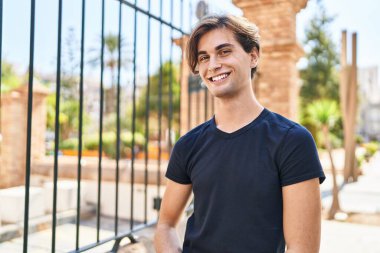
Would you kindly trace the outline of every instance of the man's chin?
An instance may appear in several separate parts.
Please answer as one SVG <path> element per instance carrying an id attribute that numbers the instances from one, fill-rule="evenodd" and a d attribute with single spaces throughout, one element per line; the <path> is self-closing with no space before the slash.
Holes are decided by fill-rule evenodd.
<path id="1" fill-rule="evenodd" d="M 212 94 L 214 98 L 223 99 L 228 99 L 234 97 L 235 93 L 231 91 L 215 91 L 210 93 Z"/>

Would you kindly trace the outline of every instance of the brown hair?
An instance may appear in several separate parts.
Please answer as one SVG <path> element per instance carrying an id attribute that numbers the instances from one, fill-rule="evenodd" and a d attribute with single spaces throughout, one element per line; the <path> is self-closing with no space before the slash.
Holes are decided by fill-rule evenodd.
<path id="1" fill-rule="evenodd" d="M 203 18 L 199 22 L 193 30 L 191 34 L 188 42 L 186 51 L 188 64 L 193 74 L 198 74 L 197 66 L 198 64 L 198 44 L 201 37 L 208 32 L 215 29 L 226 28 L 233 32 L 235 38 L 243 48 L 245 52 L 249 53 L 255 48 L 260 51 L 259 33 L 258 29 L 256 25 L 250 22 L 246 18 L 230 15 L 211 15 Z M 252 79 L 256 71 L 256 67 L 251 69 L 251 77 Z"/>

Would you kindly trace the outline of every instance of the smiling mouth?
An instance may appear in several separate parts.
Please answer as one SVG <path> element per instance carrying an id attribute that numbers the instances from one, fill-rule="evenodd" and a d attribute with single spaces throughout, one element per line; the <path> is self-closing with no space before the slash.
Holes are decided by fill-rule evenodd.
<path id="1" fill-rule="evenodd" d="M 231 73 L 232 72 L 227 72 L 229 73 L 223 73 L 219 75 L 208 78 L 209 81 L 213 82 L 213 83 L 222 81 L 228 77 Z"/>

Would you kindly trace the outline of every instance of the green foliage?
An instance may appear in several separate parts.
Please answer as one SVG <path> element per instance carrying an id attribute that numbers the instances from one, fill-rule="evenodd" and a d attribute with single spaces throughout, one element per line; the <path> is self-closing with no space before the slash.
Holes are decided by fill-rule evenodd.
<path id="1" fill-rule="evenodd" d="M 2 61 L 1 84 L 1 93 L 6 93 L 13 89 L 14 89 L 18 87 L 22 84 L 22 81 L 20 77 L 15 73 L 13 65 L 5 61 Z"/>
<path id="2" fill-rule="evenodd" d="M 162 73 L 162 120 L 165 125 L 168 120 L 168 115 L 170 103 L 169 102 L 169 97 L 170 79 L 172 82 L 172 114 L 173 124 L 179 121 L 180 99 L 179 69 L 179 66 L 173 63 L 172 65 L 169 61 L 163 64 L 161 69 Z M 149 104 L 149 113 L 152 118 L 158 118 L 159 111 L 160 77 L 160 69 L 150 77 Z M 136 110 L 136 121 L 138 126 L 142 127 L 145 121 L 146 106 L 146 102 L 147 86 L 142 89 L 141 95 L 139 96 Z M 170 75 L 172 71 L 172 76 Z"/>
<path id="3" fill-rule="evenodd" d="M 62 61 L 61 86 L 61 97 L 65 100 L 79 100 L 79 74 L 78 70 L 79 68 L 80 60 L 77 53 L 80 49 L 80 45 L 79 45 L 75 35 L 75 30 L 73 27 L 69 27 L 67 36 L 65 39 L 65 43 L 63 47 Z"/>
<path id="4" fill-rule="evenodd" d="M 98 146 L 99 140 L 99 134 L 89 134 L 84 137 L 84 149 L 87 150 L 98 150 L 99 148 L 99 144 Z"/>
<path id="5" fill-rule="evenodd" d="M 79 102 L 76 100 L 61 100 L 60 107 L 59 123 L 60 125 L 61 139 L 67 139 L 71 135 L 77 132 L 79 125 Z M 56 99 L 56 94 L 54 93 L 47 96 L 47 128 L 52 131 L 55 129 L 55 121 Z M 83 111 L 83 127 L 84 129 L 89 125 L 90 121 L 90 117 Z"/>
<path id="6" fill-rule="evenodd" d="M 102 148 L 105 153 L 109 156 L 113 158 L 117 157 L 116 156 L 116 134 L 113 132 L 104 132 L 102 136 L 102 142 L 103 144 Z"/>
<path id="7" fill-rule="evenodd" d="M 357 166 L 360 170 L 361 169 L 366 159 L 364 154 L 362 155 L 358 155 L 356 156 Z"/>
<path id="8" fill-rule="evenodd" d="M 60 149 L 64 149 L 77 150 L 78 148 L 78 139 L 76 138 L 69 138 L 65 140 L 64 140 L 59 143 L 59 147 Z"/>
<path id="9" fill-rule="evenodd" d="M 133 136 L 131 132 L 128 131 L 121 134 L 121 140 L 123 144 L 124 145 L 131 148 L 132 146 L 132 138 Z M 140 149 L 145 143 L 145 138 L 143 134 L 138 132 L 135 132 L 134 136 L 135 140 L 135 145 L 137 145 Z"/>
<path id="10" fill-rule="evenodd" d="M 305 110 L 307 114 L 307 118 L 303 119 L 306 123 L 313 126 L 315 131 L 316 131 L 316 135 L 317 143 L 321 146 L 322 135 L 320 131 L 322 127 L 327 126 L 330 131 L 330 139 L 332 142 L 333 146 L 339 145 L 340 147 L 341 143 L 339 140 L 330 130 L 333 129 L 340 117 L 339 109 L 338 105 L 336 101 L 323 99 L 324 100 L 317 100 L 308 105 Z"/>
<path id="11" fill-rule="evenodd" d="M 116 158 L 116 133 L 111 131 L 107 132 L 104 132 L 102 136 L 102 149 L 104 153 L 108 156 L 112 158 Z M 128 131 L 121 133 L 120 137 L 121 145 L 120 144 L 121 156 L 122 158 L 126 157 L 127 153 L 132 149 L 132 133 Z M 88 134 L 83 136 L 83 150 L 99 150 L 99 134 L 97 133 L 95 134 Z M 60 143 L 60 149 L 71 149 L 78 150 L 78 138 L 68 138 Z M 135 148 L 141 149 L 145 143 L 145 139 L 143 134 L 136 132 L 134 136 L 135 136 Z"/>
<path id="12" fill-rule="evenodd" d="M 332 126 L 336 123 L 338 119 L 340 114 L 339 112 L 338 105 L 336 101 L 323 99 L 322 100 L 318 100 L 313 102 L 307 106 L 306 110 L 308 114 L 309 118 L 307 119 L 313 124 L 314 124 L 319 127 L 319 126 L 326 125 L 331 129 Z"/>
<path id="13" fill-rule="evenodd" d="M 364 138 L 360 135 L 356 135 L 355 138 L 355 142 L 360 145 L 361 144 L 365 143 L 364 142 Z"/>
<path id="14" fill-rule="evenodd" d="M 379 150 L 379 143 L 374 141 L 373 141 L 368 143 L 363 143 L 362 145 L 365 149 L 365 153 L 364 155 L 367 161 L 368 160 Z"/>
<path id="15" fill-rule="evenodd" d="M 110 71 L 111 77 L 111 87 L 114 87 L 116 83 L 116 71 L 118 64 L 118 53 L 119 41 L 118 34 L 109 33 L 104 36 L 104 44 L 105 48 L 104 57 L 104 64 L 106 68 Z M 100 65 L 100 48 L 91 48 L 90 51 L 90 55 L 96 55 L 91 57 L 89 61 L 90 65 L 95 66 Z M 125 40 L 122 36 L 121 40 L 120 47 L 122 51 L 122 56 L 129 56 L 131 55 L 125 52 L 126 45 Z M 131 59 L 127 58 L 123 58 L 121 61 L 121 67 L 126 67 L 130 62 L 131 64 Z M 100 37 L 100 42 L 102 41 Z"/>
<path id="16" fill-rule="evenodd" d="M 339 88 L 338 73 L 336 68 L 339 62 L 338 55 L 336 51 L 336 47 L 332 40 L 328 31 L 328 27 L 334 19 L 334 17 L 328 16 L 325 9 L 319 1 L 318 3 L 318 11 L 312 19 L 305 32 L 306 36 L 304 44 L 306 51 L 307 67 L 301 70 L 301 77 L 303 81 L 303 85 L 301 89 L 302 105 L 304 105 L 310 101 L 324 98 L 338 101 L 339 97 Z"/>
<path id="17" fill-rule="evenodd" d="M 304 44 L 306 54 L 307 66 L 300 71 L 300 76 L 303 82 L 300 93 L 300 113 L 301 123 L 309 129 L 316 138 L 318 130 L 316 122 L 311 122 L 310 119 L 318 115 L 308 115 L 311 113 L 307 109 L 309 104 L 317 100 L 331 100 L 337 102 L 334 109 L 339 113 L 339 78 L 337 68 L 339 62 L 338 55 L 336 51 L 336 47 L 331 38 L 328 29 L 334 18 L 328 15 L 321 1 L 317 1 L 318 10 L 310 22 L 305 31 L 306 37 Z M 342 117 L 333 117 L 334 123 L 330 128 L 331 140 L 334 146 L 341 146 L 343 137 L 343 128 Z M 327 114 L 325 119 L 329 118 Z"/>

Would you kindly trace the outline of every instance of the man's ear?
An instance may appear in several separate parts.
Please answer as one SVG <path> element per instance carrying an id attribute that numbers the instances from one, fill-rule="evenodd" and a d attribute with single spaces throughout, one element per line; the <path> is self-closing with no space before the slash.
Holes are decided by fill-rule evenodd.
<path id="1" fill-rule="evenodd" d="M 255 46 L 250 53 L 251 61 L 251 68 L 253 68 L 257 67 L 259 59 L 259 52 L 257 48 Z"/>

